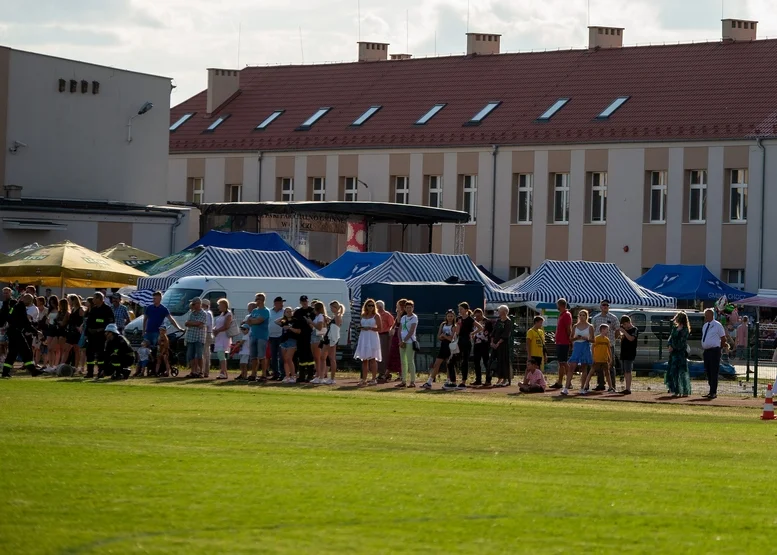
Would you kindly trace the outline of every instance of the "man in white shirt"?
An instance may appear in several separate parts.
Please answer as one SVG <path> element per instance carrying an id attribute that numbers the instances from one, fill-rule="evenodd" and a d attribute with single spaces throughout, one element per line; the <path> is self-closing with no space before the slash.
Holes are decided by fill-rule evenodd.
<path id="1" fill-rule="evenodd" d="M 717 396 L 718 380 L 722 352 L 722 348 L 726 343 L 726 332 L 721 323 L 714 319 L 714 313 L 712 309 L 705 310 L 705 322 L 702 328 L 702 342 L 704 367 L 707 374 L 710 390 L 708 394 L 703 397 L 714 400 Z"/>

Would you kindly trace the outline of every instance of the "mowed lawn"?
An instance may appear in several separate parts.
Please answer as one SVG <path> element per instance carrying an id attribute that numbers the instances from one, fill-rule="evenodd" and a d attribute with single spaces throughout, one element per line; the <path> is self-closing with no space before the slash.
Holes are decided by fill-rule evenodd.
<path id="1" fill-rule="evenodd" d="M 538 400 L 524 397 L 486 398 L 467 393 L 441 394 L 334 391 L 204 385 L 162 385 L 20 378 L 0 383 L 0 553 L 419 553 L 563 553 L 567 552 L 688 553 L 750 553 L 768 551 L 777 520 L 773 500 L 777 436 L 777 423 L 759 421 L 760 412 L 750 409 L 678 407 L 620 403 Z"/>

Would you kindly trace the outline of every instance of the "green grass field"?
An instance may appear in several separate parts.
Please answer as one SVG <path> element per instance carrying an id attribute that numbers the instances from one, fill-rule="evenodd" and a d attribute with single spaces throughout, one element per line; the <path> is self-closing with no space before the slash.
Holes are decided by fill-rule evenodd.
<path id="1" fill-rule="evenodd" d="M 772 500 L 777 422 L 761 422 L 755 409 L 703 408 L 519 398 L 485 398 L 467 394 L 443 395 L 264 388 L 16 379 L 0 383 L 0 553 L 396 553 L 553 553 L 576 552 L 674 553 L 744 553 L 769 551 L 777 518 Z"/>

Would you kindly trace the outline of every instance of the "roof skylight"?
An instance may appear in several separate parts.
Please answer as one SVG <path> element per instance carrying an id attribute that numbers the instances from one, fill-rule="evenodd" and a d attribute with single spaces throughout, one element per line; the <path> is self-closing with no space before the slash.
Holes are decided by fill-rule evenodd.
<path id="1" fill-rule="evenodd" d="M 372 106 L 356 120 L 352 124 L 352 126 L 357 126 L 357 127 L 362 125 L 369 119 L 378 111 L 383 107 L 381 106 Z"/>
<path id="2" fill-rule="evenodd" d="M 187 121 L 195 114 L 193 113 L 187 113 L 184 115 L 178 120 L 170 126 L 169 131 L 174 131 L 176 130 Z"/>
<path id="3" fill-rule="evenodd" d="M 629 95 L 623 97 L 619 97 L 608 106 L 598 117 L 597 115 L 597 119 L 607 119 L 624 104 L 624 103 L 630 99 Z"/>
<path id="4" fill-rule="evenodd" d="M 276 110 L 271 114 L 261 123 L 254 129 L 259 130 L 263 130 L 266 128 L 281 115 L 284 113 L 284 110 Z"/>
<path id="5" fill-rule="evenodd" d="M 560 98 L 538 118 L 538 121 L 548 121 L 562 108 L 569 102 L 570 98 Z"/>
<path id="6" fill-rule="evenodd" d="M 331 109 L 330 107 L 323 107 L 318 110 L 299 127 L 298 126 L 297 130 L 305 130 L 309 129 Z"/>
<path id="7" fill-rule="evenodd" d="M 423 116 L 416 122 L 416 125 L 425 125 L 429 121 L 439 112 L 447 105 L 443 103 L 444 104 L 437 104 L 434 106 Z"/>
<path id="8" fill-rule="evenodd" d="M 501 104 L 501 101 L 491 101 L 470 120 L 463 125 L 478 125 L 495 109 Z"/>
<path id="9" fill-rule="evenodd" d="M 206 130 L 208 132 L 212 132 L 231 116 L 228 113 L 227 115 L 223 115 L 218 118 L 213 122 L 211 124 Z"/>

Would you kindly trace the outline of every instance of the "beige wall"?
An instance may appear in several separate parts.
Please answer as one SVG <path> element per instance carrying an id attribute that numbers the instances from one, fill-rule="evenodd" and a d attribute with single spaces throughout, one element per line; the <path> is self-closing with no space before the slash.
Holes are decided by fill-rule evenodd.
<path id="1" fill-rule="evenodd" d="M 12 183 L 6 179 L 5 169 L 6 163 L 6 155 L 8 146 L 7 139 L 8 96 L 9 92 L 10 49 L 4 47 L 0 47 L 0 179 L 4 182 L 0 184 L 1 185 Z"/>
<path id="2" fill-rule="evenodd" d="M 629 275 L 637 278 L 642 268 L 658 263 L 707 263 L 715 270 L 746 268 L 746 277 L 754 279 L 758 272 L 757 247 L 758 230 L 752 227 L 759 212 L 760 151 L 755 144 L 730 143 L 645 145 L 625 144 L 553 148 L 501 147 L 497 160 L 497 222 L 491 223 L 491 149 L 428 149 L 393 151 L 370 150 L 326 153 L 265 153 L 263 163 L 277 177 L 324 176 L 357 177 L 369 184 L 373 201 L 386 201 L 390 196 L 393 176 L 406 175 L 411 179 L 411 201 L 428 204 L 427 175 L 443 175 L 443 203 L 448 209 L 459 206 L 460 175 L 477 175 L 479 191 L 478 224 L 466 226 L 463 250 L 488 268 L 490 263 L 490 229 L 493 224 L 497 234 L 494 262 L 499 276 L 506 277 L 510 266 L 537 267 L 543 260 L 577 258 L 617 263 Z M 710 223 L 710 215 L 706 225 L 684 224 L 687 219 L 687 169 L 708 170 L 709 214 L 726 214 L 730 169 L 749 169 L 749 224 Z M 587 174 L 596 171 L 608 172 L 608 220 L 606 225 L 584 224 L 583 209 L 590 204 Z M 573 213 L 569 225 L 548 225 L 548 215 L 552 209 L 552 184 L 547 181 L 552 173 L 569 173 Z M 650 201 L 648 175 L 650 171 L 667 171 L 668 178 L 667 225 L 645 224 Z M 428 244 L 427 229 L 409 226 L 403 247 L 399 228 L 382 227 L 374 248 L 403 248 L 409 252 L 425 252 Z M 533 224 L 513 225 L 517 202 L 515 176 L 521 173 L 533 174 L 534 190 Z M 436 252 L 454 253 L 455 226 L 448 224 L 434 227 L 432 245 Z M 204 175 L 206 162 L 223 155 L 197 155 L 186 160 L 186 175 Z M 238 163 L 228 159 L 223 171 L 227 180 L 238 173 Z M 298 201 L 306 197 L 308 183 L 294 182 Z M 777 147 L 775 143 L 775 161 L 768 164 L 767 176 L 777 176 Z M 366 189 L 359 187 L 359 200 L 367 200 Z M 339 239 L 335 248 L 341 250 L 345 247 Z M 773 277 L 777 288 L 777 261 Z"/>

